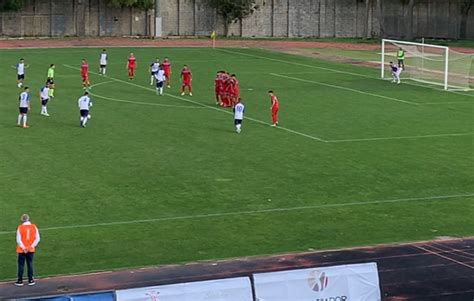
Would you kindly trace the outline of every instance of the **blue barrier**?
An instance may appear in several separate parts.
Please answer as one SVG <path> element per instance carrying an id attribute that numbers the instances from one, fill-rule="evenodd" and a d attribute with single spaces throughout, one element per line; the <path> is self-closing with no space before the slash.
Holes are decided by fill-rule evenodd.
<path id="1" fill-rule="evenodd" d="M 25 301 L 113 301 L 115 300 L 114 293 L 112 292 L 109 292 L 105 293 L 88 294 L 76 295 L 71 295 L 63 296 L 48 298 L 26 299 Z"/>

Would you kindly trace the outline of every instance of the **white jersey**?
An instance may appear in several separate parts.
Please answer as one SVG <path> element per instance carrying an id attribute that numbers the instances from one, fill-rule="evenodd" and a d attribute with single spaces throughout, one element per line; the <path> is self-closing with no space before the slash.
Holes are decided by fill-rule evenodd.
<path id="1" fill-rule="evenodd" d="M 160 64 L 157 62 L 155 62 L 150 65 L 151 69 L 151 72 L 158 72 L 159 70 Z"/>
<path id="2" fill-rule="evenodd" d="M 234 119 L 237 120 L 243 120 L 245 108 L 243 104 L 241 103 L 239 103 L 235 105 L 234 110 Z"/>
<path id="3" fill-rule="evenodd" d="M 101 65 L 107 65 L 107 54 L 105 53 L 101 53 L 99 58 L 100 64 Z"/>
<path id="4" fill-rule="evenodd" d="M 27 108 L 29 107 L 30 97 L 29 93 L 25 91 L 20 94 L 19 101 L 19 107 L 22 108 Z"/>
<path id="5" fill-rule="evenodd" d="M 19 75 L 23 75 L 24 73 L 24 63 L 18 63 L 17 66 L 17 74 Z"/>
<path id="6" fill-rule="evenodd" d="M 40 96 L 41 100 L 45 100 L 49 99 L 49 88 L 45 86 L 46 87 L 43 87 L 40 91 Z"/>
<path id="7" fill-rule="evenodd" d="M 89 110 L 89 109 L 92 105 L 92 103 L 90 97 L 86 95 L 84 95 L 78 99 L 78 106 L 80 110 Z"/>
<path id="8" fill-rule="evenodd" d="M 154 75 L 157 82 L 162 82 L 166 80 L 166 76 L 164 74 L 164 70 L 160 70 Z"/>

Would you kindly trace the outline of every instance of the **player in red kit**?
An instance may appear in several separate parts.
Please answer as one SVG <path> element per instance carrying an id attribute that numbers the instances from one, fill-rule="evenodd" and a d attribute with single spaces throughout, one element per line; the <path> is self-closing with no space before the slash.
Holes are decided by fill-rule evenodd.
<path id="1" fill-rule="evenodd" d="M 181 73 L 182 84 L 181 91 L 182 92 L 181 95 L 185 95 L 185 91 L 186 87 L 188 88 L 189 96 L 192 96 L 192 89 L 191 85 L 192 77 L 191 71 L 189 69 L 187 65 L 184 65 L 182 70 Z"/>
<path id="2" fill-rule="evenodd" d="M 130 54 L 128 58 L 127 65 L 128 75 L 130 80 L 133 80 L 134 76 L 134 71 L 137 65 L 136 62 L 136 58 L 135 58 L 133 53 L 130 53 Z"/>
<path id="3" fill-rule="evenodd" d="M 273 91 L 269 90 L 271 91 L 268 92 L 270 97 L 271 103 L 271 108 L 272 122 L 272 126 L 276 127 L 278 125 L 278 121 L 277 114 L 279 109 L 279 105 L 277 97 L 275 96 Z"/>
<path id="4" fill-rule="evenodd" d="M 214 80 L 214 88 L 216 101 L 216 105 L 221 105 L 222 107 L 221 94 L 221 77 L 222 71 L 218 71 Z"/>
<path id="5" fill-rule="evenodd" d="M 82 59 L 81 64 L 81 70 L 80 72 L 82 80 L 83 88 L 84 89 L 88 90 L 90 85 L 90 82 L 88 76 L 88 64 L 86 60 L 84 59 Z"/>
<path id="6" fill-rule="evenodd" d="M 171 70 L 171 64 L 168 58 L 169 57 L 165 57 L 161 65 L 163 69 L 165 77 L 166 77 L 166 84 L 167 88 L 171 88 L 170 84 L 171 82 L 170 78 Z"/>
<path id="7" fill-rule="evenodd" d="M 237 78 L 235 74 L 232 74 L 231 78 L 232 78 L 231 84 L 232 86 L 231 90 L 232 104 L 233 105 L 237 104 L 237 102 L 240 97 L 239 83 Z"/>

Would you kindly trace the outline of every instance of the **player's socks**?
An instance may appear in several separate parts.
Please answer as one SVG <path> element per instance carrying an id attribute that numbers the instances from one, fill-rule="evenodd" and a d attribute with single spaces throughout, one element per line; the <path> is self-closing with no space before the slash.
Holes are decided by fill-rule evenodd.
<path id="1" fill-rule="evenodd" d="M 19 113 L 18 118 L 17 125 L 20 126 L 22 117 L 21 113 L 20 115 Z"/>
<path id="2" fill-rule="evenodd" d="M 26 128 L 27 126 L 27 115 L 24 115 L 23 118 L 23 127 Z"/>
<path id="3" fill-rule="evenodd" d="M 159 88 L 159 91 L 160 95 L 163 95 L 163 88 Z"/>
<path id="4" fill-rule="evenodd" d="M 150 81 L 150 85 L 153 85 L 153 76 L 151 76 Z"/>
<path id="5" fill-rule="evenodd" d="M 81 116 L 80 119 L 80 126 L 84 125 L 83 124 L 83 121 L 84 117 Z"/>

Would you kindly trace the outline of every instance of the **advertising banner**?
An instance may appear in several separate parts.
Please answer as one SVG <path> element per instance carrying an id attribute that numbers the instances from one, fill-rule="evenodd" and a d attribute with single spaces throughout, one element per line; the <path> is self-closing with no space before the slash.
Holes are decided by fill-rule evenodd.
<path id="1" fill-rule="evenodd" d="M 218 280 L 194 282 L 159 286 L 116 291 L 116 297 L 118 301 L 253 301 L 250 279 L 245 277 L 237 278 Z"/>
<path id="2" fill-rule="evenodd" d="M 367 263 L 365 264 L 358 264 L 316 268 L 257 274 L 253 275 L 257 301 L 368 301 L 377 301 L 381 300 L 377 266 L 376 263 Z"/>

